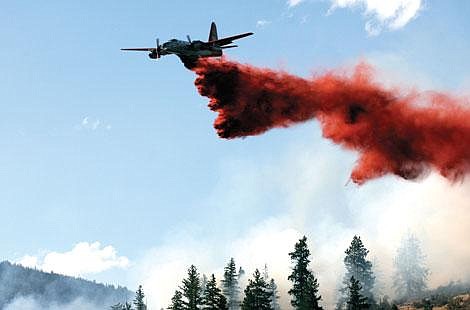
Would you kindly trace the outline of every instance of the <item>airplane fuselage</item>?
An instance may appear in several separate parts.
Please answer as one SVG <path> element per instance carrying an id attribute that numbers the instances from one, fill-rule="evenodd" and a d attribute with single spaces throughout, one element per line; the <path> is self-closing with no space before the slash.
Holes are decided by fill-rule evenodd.
<path id="1" fill-rule="evenodd" d="M 189 42 L 175 39 L 173 39 L 161 45 L 160 55 L 175 54 L 179 56 L 192 57 L 215 57 L 222 56 L 222 48 L 216 45 L 212 45 L 198 40 Z"/>

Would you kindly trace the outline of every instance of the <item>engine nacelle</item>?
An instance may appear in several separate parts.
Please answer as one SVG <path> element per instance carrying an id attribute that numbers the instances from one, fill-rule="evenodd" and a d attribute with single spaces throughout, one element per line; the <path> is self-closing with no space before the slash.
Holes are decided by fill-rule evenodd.
<path id="1" fill-rule="evenodd" d="M 149 58 L 153 59 L 157 59 L 158 58 L 158 54 L 155 52 L 149 53 Z"/>

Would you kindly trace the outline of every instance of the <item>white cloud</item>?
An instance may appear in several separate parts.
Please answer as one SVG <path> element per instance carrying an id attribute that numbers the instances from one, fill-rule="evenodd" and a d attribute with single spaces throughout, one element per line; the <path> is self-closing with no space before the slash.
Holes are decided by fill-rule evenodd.
<path id="1" fill-rule="evenodd" d="M 106 123 L 98 118 L 91 117 L 89 116 L 85 116 L 80 123 L 80 124 L 75 128 L 85 130 L 95 131 L 99 129 L 109 130 L 111 129 L 111 125 Z"/>
<path id="2" fill-rule="evenodd" d="M 28 267 L 34 267 L 48 272 L 53 271 L 57 273 L 74 276 L 81 276 L 89 274 L 94 274 L 114 268 L 125 268 L 129 266 L 129 261 L 127 257 L 123 256 L 118 256 L 117 252 L 113 246 L 103 246 L 98 242 L 91 243 L 85 242 L 80 242 L 73 247 L 70 251 L 64 252 L 50 252 L 44 255 L 36 256 L 26 255 L 16 262 Z"/>
<path id="3" fill-rule="evenodd" d="M 265 20 L 258 20 L 256 24 L 256 27 L 259 28 L 263 28 L 269 25 L 270 23 L 271 25 L 271 21 Z"/>
<path id="4" fill-rule="evenodd" d="M 39 257 L 28 255 L 26 255 L 16 262 L 18 263 L 25 267 L 35 268 L 36 267 L 39 265 L 38 258 Z"/>
<path id="5" fill-rule="evenodd" d="M 332 4 L 330 12 L 337 8 L 360 8 L 364 10 L 364 14 L 367 18 L 365 29 L 370 35 L 377 35 L 385 28 L 391 30 L 396 30 L 402 28 L 413 19 L 416 18 L 423 5 L 423 0 L 330 0 Z"/>
<path id="6" fill-rule="evenodd" d="M 305 0 L 287 0 L 287 3 L 289 7 L 293 7 L 298 5 L 299 4 Z"/>

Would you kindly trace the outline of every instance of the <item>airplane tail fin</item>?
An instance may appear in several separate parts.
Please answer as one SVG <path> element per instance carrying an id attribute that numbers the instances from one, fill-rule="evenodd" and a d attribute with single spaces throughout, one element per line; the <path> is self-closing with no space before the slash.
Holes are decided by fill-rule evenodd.
<path id="1" fill-rule="evenodd" d="M 211 42 L 209 41 L 214 41 L 218 40 L 218 37 L 216 25 L 214 22 L 212 22 L 210 30 L 209 37 L 208 41 Z"/>

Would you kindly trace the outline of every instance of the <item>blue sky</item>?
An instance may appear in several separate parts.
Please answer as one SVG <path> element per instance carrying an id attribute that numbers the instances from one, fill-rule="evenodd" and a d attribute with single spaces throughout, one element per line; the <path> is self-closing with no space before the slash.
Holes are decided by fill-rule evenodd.
<path id="1" fill-rule="evenodd" d="M 314 122 L 287 129 L 274 130 L 261 136 L 229 141 L 219 139 L 211 126 L 215 115 L 206 108 L 207 99 L 199 96 L 193 84 L 195 75 L 183 67 L 176 57 L 165 57 L 155 63 L 142 54 L 121 53 L 120 47 L 153 46 L 156 37 L 163 41 L 190 35 L 194 39 L 207 39 L 210 21 L 217 21 L 219 37 L 253 30 L 255 35 L 240 41 L 240 48 L 227 51 L 230 58 L 255 65 L 283 69 L 304 76 L 320 70 L 354 64 L 361 59 L 369 60 L 398 84 L 464 93 L 469 87 L 470 21 L 470 2 L 418 1 L 421 9 L 402 27 L 390 30 L 390 20 L 383 20 L 371 10 L 366 12 L 367 1 L 335 1 L 354 5 L 332 9 L 332 1 L 304 1 L 288 3 L 284 0 L 240 1 L 65 1 L 35 2 L 20 0 L 0 4 L 0 36 L 3 46 L 0 50 L 0 179 L 2 214 L 0 257 L 15 260 L 27 255 L 40 256 L 52 251 L 67 252 L 79 242 L 99 242 L 104 246 L 109 245 L 131 262 L 129 269 L 89 274 L 90 278 L 133 285 L 148 280 L 128 270 L 136 270 L 136 265 L 151 265 L 153 255 L 169 244 L 214 244 L 213 251 L 238 239 L 274 218 L 283 223 L 281 231 L 292 229 L 303 234 L 307 222 L 326 218 L 332 234 L 338 233 L 338 240 L 346 240 L 356 227 L 354 206 L 369 202 L 399 183 L 398 192 L 411 190 L 408 183 L 392 178 L 374 181 L 361 188 L 344 186 L 355 157 L 323 140 Z M 225 246 L 220 258 L 205 263 L 208 268 L 219 268 L 231 254 Z M 364 27 L 369 22 L 383 27 L 372 36 Z M 455 189 L 467 206 L 470 197 L 460 193 L 466 183 Z M 443 180 L 430 180 L 443 188 L 447 186 Z M 305 207 L 292 212 L 292 202 Z M 315 169 L 306 174 L 295 169 Z M 292 220 L 300 213 L 304 221 Z M 304 198 L 287 199 L 298 194 Z"/>

